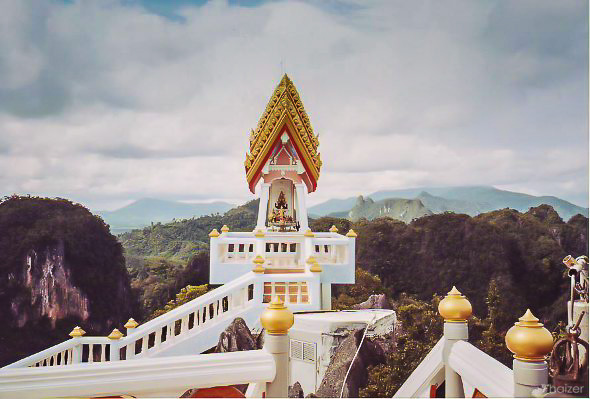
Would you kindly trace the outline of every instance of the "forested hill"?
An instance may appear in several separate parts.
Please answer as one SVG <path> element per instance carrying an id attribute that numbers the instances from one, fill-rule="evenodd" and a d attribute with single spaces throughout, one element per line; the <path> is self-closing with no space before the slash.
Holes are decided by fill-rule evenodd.
<path id="1" fill-rule="evenodd" d="M 80 325 L 91 335 L 106 335 L 115 326 L 119 327 L 133 312 L 133 302 L 122 246 L 110 232 L 107 225 L 83 206 L 64 199 L 55 199 L 13 196 L 0 199 L 0 322 L 3 327 L 0 334 L 0 366 L 66 340 L 73 326 Z"/>
<path id="2" fill-rule="evenodd" d="M 173 257 L 184 260 L 190 259 L 198 250 L 208 250 L 209 240 L 208 234 L 215 228 L 219 230 L 222 225 L 229 225 L 232 231 L 252 231 L 256 222 L 259 200 L 254 200 L 232 209 L 221 215 L 212 215 L 182 220 L 164 224 L 157 223 L 147 227 L 122 234 L 118 237 L 125 248 L 127 255 Z"/>
<path id="3" fill-rule="evenodd" d="M 544 318 L 554 322 L 563 317 L 568 284 L 561 261 L 566 254 L 579 255 L 588 253 L 588 218 L 578 214 L 565 223 L 550 205 L 541 205 L 523 213 L 510 209 L 488 212 L 475 217 L 461 214 L 445 213 L 422 217 L 408 224 L 387 218 L 381 218 L 370 221 L 364 219 L 354 222 L 343 219 L 325 217 L 310 221 L 313 231 L 326 231 L 335 223 L 343 232 L 353 227 L 359 234 L 356 247 L 357 266 L 378 275 L 394 298 L 403 293 L 414 295 L 420 299 L 429 300 L 433 294 L 444 294 L 454 285 L 470 297 L 478 316 L 485 316 L 487 310 L 485 300 L 492 279 L 499 286 L 506 302 L 506 311 L 510 320 L 514 320 L 528 306 Z M 221 216 L 210 216 L 150 227 L 122 235 L 121 240 L 128 253 L 145 256 L 164 255 L 187 259 L 197 249 L 208 250 L 209 232 L 226 224 L 234 231 L 252 230 L 255 224 L 258 202 L 252 201 Z"/>

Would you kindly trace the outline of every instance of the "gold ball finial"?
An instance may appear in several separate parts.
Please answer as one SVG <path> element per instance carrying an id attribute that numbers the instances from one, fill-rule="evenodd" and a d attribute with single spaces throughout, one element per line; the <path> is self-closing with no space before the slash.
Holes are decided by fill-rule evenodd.
<path id="1" fill-rule="evenodd" d="M 338 228 L 334 225 L 332 225 L 332 227 L 328 230 L 333 233 L 337 233 L 338 232 Z"/>
<path id="2" fill-rule="evenodd" d="M 81 328 L 82 327 L 77 326 L 68 334 L 73 338 L 80 337 L 87 333 Z"/>
<path id="3" fill-rule="evenodd" d="M 352 229 L 350 229 L 346 235 L 348 237 L 356 238 L 357 237 L 357 233 Z"/>
<path id="4" fill-rule="evenodd" d="M 215 228 L 209 233 L 209 237 L 213 238 L 218 237 L 219 237 L 220 233 Z"/>
<path id="5" fill-rule="evenodd" d="M 117 340 L 121 339 L 124 335 L 116 328 L 106 337 L 112 340 Z"/>
<path id="6" fill-rule="evenodd" d="M 223 225 L 222 229 L 221 227 L 221 232 L 224 233 L 226 233 L 230 231 L 229 227 L 227 225 Z"/>
<path id="7" fill-rule="evenodd" d="M 264 273 L 265 269 L 263 266 L 263 265 L 265 262 L 264 258 L 260 255 L 259 255 L 254 258 L 253 262 L 255 265 L 255 267 L 251 270 L 255 273 Z"/>
<path id="8" fill-rule="evenodd" d="M 127 329 L 133 329 L 137 327 L 138 327 L 139 323 L 138 323 L 132 318 L 130 318 L 124 326 Z"/>
<path id="9" fill-rule="evenodd" d="M 278 297 L 274 297 L 267 309 L 262 314 L 260 317 L 261 324 L 266 329 L 269 334 L 276 335 L 282 335 L 287 334 L 288 331 L 294 323 L 294 317 L 292 312 L 287 308 L 282 300 Z"/>
<path id="10" fill-rule="evenodd" d="M 314 237 L 314 235 L 311 229 L 308 228 L 305 232 L 304 235 L 306 237 Z"/>
<path id="11" fill-rule="evenodd" d="M 528 308 L 524 315 L 520 317 L 518 322 L 507 331 L 505 338 L 506 346 L 514 355 L 515 359 L 528 362 L 534 362 L 543 361 L 545 357 L 553 349 L 553 339 L 552 335 L 532 313 Z"/>
<path id="12" fill-rule="evenodd" d="M 445 322 L 466 322 L 468 318 L 472 315 L 472 306 L 465 296 L 460 293 L 454 285 L 444 299 L 440 301 L 438 308 L 439 314 L 444 318 Z"/>

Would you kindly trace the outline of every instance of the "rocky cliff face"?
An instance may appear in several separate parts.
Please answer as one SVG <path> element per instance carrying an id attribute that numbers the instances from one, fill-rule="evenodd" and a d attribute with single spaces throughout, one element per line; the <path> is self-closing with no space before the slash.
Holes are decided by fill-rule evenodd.
<path id="1" fill-rule="evenodd" d="M 68 339 L 68 334 L 75 325 L 80 325 L 91 335 L 106 335 L 115 327 L 122 328 L 122 324 L 136 312 L 124 260 L 122 247 L 101 219 L 93 215 L 85 208 L 69 201 L 15 196 L 0 201 L 0 323 L 4 327 L 0 332 L 0 366 L 14 361 Z"/>
<path id="2" fill-rule="evenodd" d="M 359 195 L 355 205 L 348 214 L 348 220 L 355 221 L 364 218 L 371 220 L 382 217 L 388 217 L 408 223 L 415 219 L 432 214 L 419 199 L 387 199 L 376 202 L 370 198 L 366 199 Z"/>
<path id="3" fill-rule="evenodd" d="M 30 292 L 30 301 L 22 297 L 15 297 L 11 302 L 11 308 L 17 327 L 23 327 L 30 320 L 35 320 L 41 317 L 48 317 L 54 329 L 56 321 L 68 317 L 76 317 L 83 321 L 87 320 L 89 316 L 89 297 L 73 284 L 69 267 L 65 265 L 64 246 L 63 239 L 57 242 L 46 246 L 39 250 L 31 249 L 25 256 L 21 279 L 24 285 Z"/>

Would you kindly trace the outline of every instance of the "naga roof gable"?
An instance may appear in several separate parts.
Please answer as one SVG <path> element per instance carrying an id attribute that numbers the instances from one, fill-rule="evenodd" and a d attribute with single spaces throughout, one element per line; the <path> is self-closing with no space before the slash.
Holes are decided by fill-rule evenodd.
<path id="1" fill-rule="evenodd" d="M 315 190 L 322 162 L 318 151 L 319 141 L 314 132 L 297 90 L 289 77 L 285 74 L 276 88 L 261 117 L 255 130 L 250 131 L 250 151 L 246 155 L 245 165 L 247 182 L 252 192 L 261 175 L 261 171 L 284 131 L 288 134 L 312 184 L 308 189 L 310 193 Z"/>

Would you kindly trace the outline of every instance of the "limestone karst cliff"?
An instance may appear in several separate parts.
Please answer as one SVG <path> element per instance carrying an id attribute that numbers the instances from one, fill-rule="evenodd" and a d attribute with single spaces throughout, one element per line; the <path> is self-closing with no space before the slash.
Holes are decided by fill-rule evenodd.
<path id="1" fill-rule="evenodd" d="M 69 338 L 68 334 L 75 325 L 81 325 L 89 334 L 98 335 L 107 334 L 114 327 L 120 327 L 133 313 L 133 301 L 121 245 L 109 231 L 108 226 L 82 206 L 63 199 L 51 199 L 13 196 L 0 201 L 0 321 L 4 327 L 0 332 L 0 366 L 46 348 Z"/>

